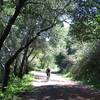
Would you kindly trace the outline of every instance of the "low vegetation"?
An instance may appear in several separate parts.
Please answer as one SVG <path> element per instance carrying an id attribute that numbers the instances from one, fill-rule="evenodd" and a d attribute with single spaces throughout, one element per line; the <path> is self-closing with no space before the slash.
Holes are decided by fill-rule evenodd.
<path id="1" fill-rule="evenodd" d="M 14 100 L 12 99 L 16 100 L 19 98 L 17 97 L 19 93 L 23 92 L 24 91 L 31 90 L 32 86 L 33 88 L 32 83 L 33 79 L 34 79 L 32 75 L 30 73 L 29 75 L 25 75 L 23 78 L 23 80 L 17 77 L 12 76 L 10 79 L 10 81 L 8 85 L 7 90 L 5 93 L 0 92 L 0 100 Z"/>

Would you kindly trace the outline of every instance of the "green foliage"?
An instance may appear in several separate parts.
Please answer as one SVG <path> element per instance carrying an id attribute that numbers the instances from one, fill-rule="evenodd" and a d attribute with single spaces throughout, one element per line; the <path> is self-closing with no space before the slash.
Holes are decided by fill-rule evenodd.
<path id="1" fill-rule="evenodd" d="M 80 67 L 77 67 L 77 65 L 75 70 L 75 66 L 73 70 L 73 75 L 75 76 L 72 76 L 76 79 L 81 80 L 86 83 L 93 85 L 96 87 L 96 86 L 99 87 L 98 83 L 99 85 L 100 83 L 100 79 L 99 81 L 100 77 L 100 73 L 99 75 L 100 69 L 100 61 L 97 59 L 100 59 L 100 55 L 99 57 L 100 51 L 100 43 L 96 43 L 93 47 L 93 45 L 92 43 L 89 50 L 89 46 L 85 51 L 86 52 L 82 52 L 82 55 L 80 56 L 82 56 L 80 60 L 78 60 L 78 66 Z"/>
<path id="2" fill-rule="evenodd" d="M 100 57 L 99 52 L 100 54 L 100 47 L 99 49 L 100 43 L 97 43 L 100 38 L 100 20 L 99 7 L 99 3 L 95 2 L 95 0 L 87 0 L 85 1 L 80 1 L 76 11 L 77 12 L 76 14 L 74 10 L 74 14 L 79 15 L 77 16 L 78 17 L 74 16 L 73 23 L 71 23 L 70 28 L 69 34 L 71 38 L 76 39 L 78 44 L 80 45 L 76 48 L 78 49 L 76 53 L 73 56 L 73 57 L 75 64 L 71 67 L 70 71 L 70 75 L 74 77 L 75 79 L 82 80 L 82 81 L 91 85 L 93 85 L 97 87 L 100 87 L 100 69 L 100 60 L 99 62 Z M 87 13 L 88 9 L 92 8 L 93 6 L 96 10 L 96 12 L 94 12 L 92 11 Z M 73 43 L 74 45 L 76 44 L 74 43 Z M 79 13 L 78 11 L 79 9 Z"/>
<path id="3" fill-rule="evenodd" d="M 97 2 L 94 0 L 90 0 L 82 1 L 83 0 L 79 1 L 79 5 L 80 6 L 76 7 L 76 11 L 74 11 L 75 16 L 74 17 L 72 25 L 71 23 L 70 31 L 70 35 L 74 38 L 75 38 L 79 41 L 83 42 L 98 41 L 96 40 L 100 39 L 100 33 L 99 35 L 100 31 L 99 16 L 99 10 L 98 5 L 99 7 L 99 2 Z"/>
<path id="4" fill-rule="evenodd" d="M 80 41 L 84 42 L 82 41 L 87 42 L 96 40 L 100 38 L 100 35 L 98 29 L 98 24 L 95 20 L 95 19 L 91 20 L 84 22 L 86 21 L 82 22 L 78 21 L 74 23 L 71 27 L 70 31 L 70 35 L 74 36 L 78 41 Z"/>
<path id="5" fill-rule="evenodd" d="M 10 80 L 9 84 L 7 88 L 7 91 L 4 93 L 0 92 L 0 100 L 11 100 L 15 97 L 17 97 L 18 93 L 22 92 L 26 90 L 31 89 L 32 85 L 31 84 L 32 79 L 33 81 L 33 77 L 30 73 L 29 75 L 25 75 L 23 78 L 23 80 L 22 80 L 17 77 L 12 76 Z"/>
<path id="6" fill-rule="evenodd" d="M 48 31 L 44 32 L 31 44 L 29 48 L 33 48 L 35 49 L 33 53 L 29 58 L 27 63 L 31 65 L 28 67 L 32 70 L 34 66 L 41 68 L 43 68 L 49 65 L 52 67 L 58 65 L 61 70 L 66 68 L 67 64 L 70 63 L 74 59 L 77 64 L 73 67 L 72 71 L 73 69 L 77 74 L 77 78 L 81 78 L 86 80 L 92 83 L 95 79 L 95 82 L 99 80 L 100 75 L 99 74 L 100 70 L 99 67 L 100 63 L 98 59 L 100 59 L 98 55 L 99 55 L 100 52 L 96 49 L 92 49 L 91 51 L 86 48 L 84 48 L 88 51 L 85 54 L 83 49 L 76 53 L 72 55 L 68 55 L 71 59 L 71 61 L 68 60 L 66 56 L 67 56 L 66 48 L 67 50 L 68 48 L 70 52 L 71 45 L 76 44 L 72 41 L 76 39 L 79 41 L 84 44 L 84 42 L 90 43 L 88 42 L 92 41 L 93 42 L 98 40 L 99 38 L 100 40 L 100 14 L 96 15 L 94 18 L 87 14 L 88 13 L 82 14 L 85 12 L 80 12 L 81 18 L 81 19 L 76 20 L 74 19 L 70 26 L 70 31 L 68 35 L 69 27 L 69 25 L 67 28 L 63 27 L 62 23 L 59 25 L 57 25 Z M 59 23 L 59 22 L 64 19 L 62 18 L 63 16 L 68 17 L 68 22 L 73 16 L 74 18 L 73 13 L 75 13 L 76 8 L 83 11 L 85 8 L 89 10 L 89 8 L 94 7 L 99 7 L 97 3 L 93 0 L 86 0 L 85 4 L 76 0 L 27 0 L 22 10 L 21 8 L 20 14 L 17 18 L 14 24 L 11 28 L 10 34 L 9 35 L 6 40 L 2 49 L 0 52 L 0 62 L 4 65 L 9 58 L 13 56 L 16 51 L 17 50 L 25 45 L 27 41 L 29 41 L 32 37 L 37 36 L 36 33 L 42 29 L 55 23 Z M 11 1 L 15 1 L 16 4 L 18 2 L 15 0 L 4 0 L 4 4 L 0 9 L 0 36 L 1 36 L 4 30 L 4 28 L 8 23 L 9 18 L 14 14 L 15 8 L 15 4 Z M 30 80 L 28 76 L 22 80 L 13 77 L 10 82 L 8 87 L 7 90 L 6 94 L 1 94 L 2 99 L 3 97 L 9 99 L 14 95 L 28 87 L 28 84 L 25 84 Z M 23 52 L 19 53 L 17 68 L 18 70 L 21 62 L 23 54 Z M 30 61 L 33 56 L 34 60 L 30 63 Z M 34 58 L 36 50 L 38 52 Z M 81 7 L 77 4 L 81 3 L 83 5 L 80 5 Z M 47 37 L 50 40 L 46 41 Z M 54 60 L 54 55 L 56 55 L 55 59 Z M 79 64 L 77 68 L 76 67 L 79 62 Z M 81 0 L 79 0 L 83 2 L 85 1 Z M 12 65 L 11 69 L 14 66 Z M 55 65 L 55 61 L 56 59 L 56 63 Z M 65 21 L 67 22 L 66 18 Z M 94 77 L 97 76 L 97 78 Z"/>
<path id="7" fill-rule="evenodd" d="M 55 56 L 55 64 L 57 64 L 60 69 L 61 72 L 63 72 L 66 68 L 69 62 L 68 61 L 66 58 L 66 55 L 62 54 L 64 53 L 59 53 L 59 54 Z"/>
<path id="8" fill-rule="evenodd" d="M 65 58 L 66 58 L 65 55 L 64 55 L 61 53 L 60 53 L 55 57 L 56 61 L 55 63 L 59 66 L 62 66 L 62 63 Z"/>
<path id="9" fill-rule="evenodd" d="M 99 13 L 96 17 L 96 20 L 99 24 L 100 26 L 100 15 Z M 100 27 L 99 26 L 99 28 L 100 28 Z"/>

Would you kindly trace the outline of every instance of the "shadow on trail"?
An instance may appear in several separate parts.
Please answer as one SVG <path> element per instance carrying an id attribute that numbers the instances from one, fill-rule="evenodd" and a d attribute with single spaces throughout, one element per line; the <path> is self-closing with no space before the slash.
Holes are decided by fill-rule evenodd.
<path id="1" fill-rule="evenodd" d="M 53 71 L 50 73 L 57 74 L 61 74 L 62 72 L 62 70 L 57 70 L 59 71 Z"/>
<path id="2" fill-rule="evenodd" d="M 77 84 L 79 83 L 70 80 L 66 80 L 64 79 L 59 75 L 55 74 L 51 74 L 51 77 L 47 83 L 46 80 L 46 76 L 45 72 L 39 72 L 35 71 L 30 74 L 34 75 L 35 79 L 32 84 L 33 84 L 33 88 L 29 91 L 27 91 L 20 93 L 19 97 L 20 97 L 22 98 L 17 100 L 100 100 L 100 92 L 99 90 L 95 90 L 88 86 L 83 85 L 81 84 Z"/>
<path id="3" fill-rule="evenodd" d="M 24 92 L 20 94 L 21 99 L 22 98 L 21 100 L 100 100 L 100 91 L 90 90 L 92 89 L 81 87 L 83 86 L 75 85 L 62 86 L 56 85 L 48 85 L 46 86 L 35 87 L 30 91 Z"/>

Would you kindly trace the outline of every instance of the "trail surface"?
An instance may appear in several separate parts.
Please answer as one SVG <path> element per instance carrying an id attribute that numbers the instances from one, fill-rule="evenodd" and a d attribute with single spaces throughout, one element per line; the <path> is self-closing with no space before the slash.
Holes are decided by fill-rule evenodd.
<path id="1" fill-rule="evenodd" d="M 33 86 L 33 89 L 30 91 L 26 91 L 20 94 L 21 100 L 100 100 L 100 92 L 99 90 L 95 90 L 88 86 L 82 85 L 77 82 L 73 81 L 72 81 L 69 79 L 65 79 L 61 76 L 57 74 L 51 74 L 50 80 L 48 81 L 46 81 L 46 74 L 43 72 L 34 71 L 33 73 L 32 71 L 33 76 L 34 74 L 36 79 L 32 82 Z"/>

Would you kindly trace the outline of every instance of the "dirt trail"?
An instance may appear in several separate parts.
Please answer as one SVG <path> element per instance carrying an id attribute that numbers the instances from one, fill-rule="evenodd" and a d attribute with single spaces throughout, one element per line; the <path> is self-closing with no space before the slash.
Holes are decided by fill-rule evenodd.
<path id="1" fill-rule="evenodd" d="M 46 74 L 43 72 L 35 72 L 37 71 L 31 73 L 34 74 L 36 79 L 34 80 L 36 81 L 32 82 L 33 86 L 36 86 L 30 91 L 29 91 L 21 93 L 20 98 L 21 96 L 21 100 L 100 100 L 100 92 L 98 89 L 98 91 L 93 89 L 88 86 L 86 86 L 82 85 L 77 82 L 71 81 L 70 79 L 66 79 L 66 80 L 59 75 L 55 74 L 51 74 L 50 80 L 47 83 L 46 78 Z"/>

